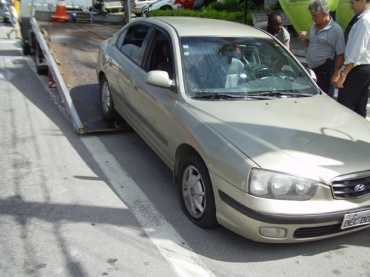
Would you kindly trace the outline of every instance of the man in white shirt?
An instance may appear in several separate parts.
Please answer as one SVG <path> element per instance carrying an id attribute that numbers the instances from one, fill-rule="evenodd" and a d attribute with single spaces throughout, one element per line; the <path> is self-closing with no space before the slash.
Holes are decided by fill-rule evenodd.
<path id="1" fill-rule="evenodd" d="M 344 67 L 337 82 L 338 92 L 338 102 L 342 104 L 365 118 L 367 114 L 366 108 L 368 99 L 370 80 L 370 0 L 350 0 L 351 7 L 358 16 L 358 20 L 353 26 L 350 31 L 345 51 L 345 56 Z"/>
<path id="2" fill-rule="evenodd" d="M 277 38 L 280 41 L 289 49 L 290 39 L 290 35 L 288 31 L 282 26 L 282 19 L 279 13 L 277 12 L 273 12 L 268 15 L 268 22 L 264 22 L 258 23 L 254 26 L 258 28 L 266 31 Z"/>

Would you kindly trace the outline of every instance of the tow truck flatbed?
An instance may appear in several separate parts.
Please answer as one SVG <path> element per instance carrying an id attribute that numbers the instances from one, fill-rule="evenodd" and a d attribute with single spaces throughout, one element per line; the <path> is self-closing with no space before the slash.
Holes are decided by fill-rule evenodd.
<path id="1" fill-rule="evenodd" d="M 45 57 L 49 51 L 56 64 L 54 70 L 59 72 L 62 79 L 59 83 L 63 82 L 71 99 L 72 104 L 77 112 L 81 125 L 78 129 L 78 133 L 122 130 L 129 127 L 122 121 L 109 121 L 104 119 L 100 110 L 99 86 L 95 70 L 98 48 L 103 41 L 111 36 L 123 26 L 105 24 L 73 23 L 59 23 L 38 21 L 38 25 L 48 48 L 42 50 Z M 63 86 L 57 86 L 57 90 L 63 90 Z"/>

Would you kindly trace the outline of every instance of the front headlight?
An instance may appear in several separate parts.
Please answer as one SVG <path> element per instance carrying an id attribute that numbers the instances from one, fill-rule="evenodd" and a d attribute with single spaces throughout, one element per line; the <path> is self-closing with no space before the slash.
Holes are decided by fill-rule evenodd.
<path id="1" fill-rule="evenodd" d="M 307 200 L 312 199 L 316 192 L 317 191 L 318 183 L 313 181 L 297 177 L 276 172 L 258 169 L 252 169 L 251 172 L 249 182 L 249 193 L 255 196 L 259 197 L 272 199 L 291 200 Z"/>

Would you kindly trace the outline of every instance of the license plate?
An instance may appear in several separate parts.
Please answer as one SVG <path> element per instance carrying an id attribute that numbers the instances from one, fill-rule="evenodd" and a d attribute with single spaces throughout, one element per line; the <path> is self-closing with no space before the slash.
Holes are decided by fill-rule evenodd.
<path id="1" fill-rule="evenodd" d="M 370 210 L 366 211 L 362 211 L 362 212 L 346 214 L 344 217 L 342 224 L 341 229 L 344 229 L 356 226 L 365 225 L 366 225 L 370 224 Z"/>

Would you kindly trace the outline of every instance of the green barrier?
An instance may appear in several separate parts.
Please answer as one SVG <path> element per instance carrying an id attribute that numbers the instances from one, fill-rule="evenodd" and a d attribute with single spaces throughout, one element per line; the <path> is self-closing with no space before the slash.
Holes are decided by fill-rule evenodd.
<path id="1" fill-rule="evenodd" d="M 350 8 L 350 0 L 339 0 L 339 2 L 336 11 L 336 21 L 342 28 L 344 30 L 346 29 L 349 23 L 355 14 L 353 10 L 351 9 Z"/>
<path id="2" fill-rule="evenodd" d="M 313 22 L 310 14 L 308 11 L 308 7 L 312 0 L 279 0 L 280 5 L 292 24 L 292 25 L 297 33 L 301 31 L 307 31 L 307 34 L 309 34 L 310 28 L 312 26 Z"/>
<path id="3" fill-rule="evenodd" d="M 314 23 L 308 10 L 308 6 L 312 3 L 312 0 L 278 0 L 282 8 L 292 24 L 296 32 L 298 33 L 301 31 L 307 31 L 308 36 L 311 27 Z M 345 2 L 346 4 L 349 3 L 349 0 L 327 0 L 330 11 L 336 11 L 337 7 L 341 1 Z M 341 17 L 343 17 L 342 13 L 348 13 L 348 11 L 343 8 L 343 12 L 341 12 Z M 351 19 L 353 15 L 349 17 Z M 348 25 L 349 20 L 346 24 Z M 347 14 L 346 17 L 347 20 Z"/>

